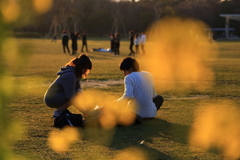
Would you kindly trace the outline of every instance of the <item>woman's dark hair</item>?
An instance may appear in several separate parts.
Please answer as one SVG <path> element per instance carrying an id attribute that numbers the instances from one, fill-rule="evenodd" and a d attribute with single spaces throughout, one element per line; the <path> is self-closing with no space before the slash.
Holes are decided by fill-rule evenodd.
<path id="1" fill-rule="evenodd" d="M 78 58 L 73 59 L 64 66 L 71 66 L 75 67 L 75 71 L 76 77 L 78 77 L 82 78 L 82 71 L 83 69 L 87 69 L 91 70 L 92 68 L 92 63 L 90 59 L 87 55 L 83 54 L 82 54 L 77 57 Z"/>
<path id="2" fill-rule="evenodd" d="M 137 61 L 135 61 L 137 60 L 131 57 L 127 57 L 125 58 L 124 58 L 120 64 L 120 70 L 122 71 L 127 70 L 131 70 L 132 68 L 132 71 L 138 72 L 139 70 L 139 65 Z"/>
<path id="3" fill-rule="evenodd" d="M 135 38 L 138 38 L 139 34 L 137 32 L 135 35 Z"/>

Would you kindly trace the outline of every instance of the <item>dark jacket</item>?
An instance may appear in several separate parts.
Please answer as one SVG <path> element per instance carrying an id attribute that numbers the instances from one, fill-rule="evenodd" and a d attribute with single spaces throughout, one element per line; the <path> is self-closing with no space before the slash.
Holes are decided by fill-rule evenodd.
<path id="1" fill-rule="evenodd" d="M 68 45 L 69 38 L 67 34 L 64 34 L 62 37 L 62 45 Z"/>
<path id="2" fill-rule="evenodd" d="M 82 37 L 82 42 L 85 43 L 87 42 L 87 38 L 86 34 L 83 34 Z"/>
<path id="3" fill-rule="evenodd" d="M 68 102 L 74 97 L 78 90 L 80 90 L 80 83 L 79 79 L 76 78 L 75 72 L 75 68 L 71 66 L 67 66 L 59 69 L 61 70 L 56 74 L 59 75 L 55 80 L 50 86 L 46 92 L 45 95 L 44 100 L 47 106 L 51 107 L 52 108 L 57 108 L 64 104 Z"/>
<path id="4" fill-rule="evenodd" d="M 130 36 L 130 43 L 133 44 L 134 44 L 134 35 L 132 33 Z"/>

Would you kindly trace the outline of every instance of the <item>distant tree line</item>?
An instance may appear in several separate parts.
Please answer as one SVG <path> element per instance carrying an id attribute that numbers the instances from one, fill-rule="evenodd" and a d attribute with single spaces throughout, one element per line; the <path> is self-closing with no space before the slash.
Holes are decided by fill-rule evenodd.
<path id="1" fill-rule="evenodd" d="M 221 2 L 220 0 L 142 0 L 138 1 L 132 0 L 131 1 L 123 0 L 119 2 L 108 0 L 54 0 L 53 5 L 51 10 L 43 15 L 39 16 L 32 21 L 31 25 L 19 27 L 15 27 L 14 31 L 19 32 L 36 32 L 46 36 L 52 36 L 55 34 L 61 34 L 61 30 L 73 31 L 73 32 L 77 31 L 81 32 L 85 30 L 88 32 L 89 36 L 107 36 L 114 32 L 118 32 L 123 35 L 126 35 L 129 30 L 133 30 L 139 32 L 146 30 L 152 23 L 166 16 L 176 16 L 197 19 L 202 21 L 213 28 L 225 28 L 225 18 L 218 16 L 221 14 L 240 14 L 240 0 L 225 1 Z M 231 27 L 236 29 L 237 34 L 240 34 L 240 21 L 231 21 L 230 26 Z"/>

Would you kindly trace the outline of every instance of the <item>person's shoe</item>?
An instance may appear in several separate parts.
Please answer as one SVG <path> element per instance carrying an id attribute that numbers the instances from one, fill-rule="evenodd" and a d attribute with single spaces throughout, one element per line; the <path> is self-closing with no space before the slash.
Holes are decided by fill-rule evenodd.
<path id="1" fill-rule="evenodd" d="M 53 114 L 52 118 L 55 118 L 60 116 L 62 112 L 60 114 L 56 109 Z"/>

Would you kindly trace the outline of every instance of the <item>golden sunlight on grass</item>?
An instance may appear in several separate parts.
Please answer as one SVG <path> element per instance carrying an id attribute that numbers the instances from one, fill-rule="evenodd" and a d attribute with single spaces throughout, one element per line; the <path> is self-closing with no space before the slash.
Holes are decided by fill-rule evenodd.
<path id="1" fill-rule="evenodd" d="M 53 4 L 52 0 L 34 0 L 33 3 L 35 10 L 37 13 L 42 14 L 46 12 L 52 7 L 52 2 Z"/>
<path id="2" fill-rule="evenodd" d="M 235 112 L 238 110 L 233 106 L 225 102 L 221 102 L 223 103 L 209 105 L 211 106 L 201 107 L 198 111 L 197 109 L 197 114 L 191 132 L 189 142 L 192 146 L 200 147 L 206 150 L 210 149 L 214 147 L 223 152 L 223 155 L 232 159 L 236 159 L 240 158 L 240 154 L 239 150 L 240 146 L 240 133 L 239 116 L 238 118 L 239 113 Z"/>
<path id="3" fill-rule="evenodd" d="M 62 130 L 55 130 L 51 132 L 48 139 L 49 145 L 54 151 L 59 152 L 64 152 L 68 151 L 70 145 L 76 141 L 80 139 L 80 134 L 78 130 L 76 128 L 72 127 L 66 127 Z"/>
<path id="4" fill-rule="evenodd" d="M 8 65 L 13 66 L 17 66 L 14 64 L 19 63 L 19 45 L 16 39 L 4 39 L 6 40 L 2 42 L 2 55 L 5 60 L 5 63 Z"/>
<path id="5" fill-rule="evenodd" d="M 128 101 L 116 102 L 115 101 L 117 98 L 102 92 L 100 93 L 96 91 L 84 91 L 84 93 L 78 94 L 74 100 L 73 101 L 74 106 L 78 108 L 78 110 L 89 116 L 92 116 L 91 113 L 96 108 L 94 107 L 98 106 L 102 109 L 99 109 L 99 114 L 94 114 L 94 116 L 97 116 L 96 119 L 99 120 L 99 123 L 103 128 L 108 129 L 114 128 L 117 125 L 129 126 L 130 125 L 134 122 L 135 118 L 135 114 L 133 112 L 134 109 L 136 109 L 136 105 L 134 102 L 128 105 Z"/>
<path id="6" fill-rule="evenodd" d="M 6 131 L 5 132 L 6 136 L 5 134 L 5 138 L 7 138 L 13 141 L 21 140 L 24 136 L 27 130 L 26 129 L 23 125 L 22 122 L 11 122 L 8 127 Z"/>
<path id="7" fill-rule="evenodd" d="M 1 8 L 0 8 L 4 19 L 6 23 L 13 22 L 19 17 L 21 10 L 20 6 L 19 5 L 16 1 L 2 1 L 1 6 Z"/>
<path id="8" fill-rule="evenodd" d="M 3 75 L 0 79 L 0 86 L 1 90 L 4 94 L 5 95 L 10 96 L 13 92 L 14 87 L 13 86 L 13 81 L 14 83 L 13 79 L 8 76 L 6 76 L 6 72 L 4 77 Z"/>
<path id="9" fill-rule="evenodd" d="M 143 70 L 149 70 L 154 76 L 157 80 L 166 81 L 172 81 L 173 86 L 166 85 L 167 88 L 173 89 L 177 87 L 179 82 L 189 82 L 180 85 L 187 87 L 193 86 L 201 90 L 205 89 L 211 85 L 209 82 L 202 85 L 202 82 L 206 82 L 208 80 L 213 80 L 214 76 L 212 70 L 206 64 L 206 60 L 214 55 L 211 48 L 216 44 L 210 44 L 208 40 L 204 29 L 208 27 L 200 21 L 174 18 L 165 18 L 151 26 L 147 31 L 148 35 L 148 42 L 146 45 L 147 57 L 145 56 L 140 60 L 145 62 L 141 65 Z M 163 89 L 167 90 L 163 85 Z"/>
<path id="10" fill-rule="evenodd" d="M 125 149 L 121 151 L 119 151 L 121 152 L 117 154 L 115 159 L 113 160 L 128 160 L 126 159 L 131 160 L 145 160 L 147 159 L 146 155 L 145 155 L 143 150 L 136 148 L 132 147 L 130 148 Z"/>

